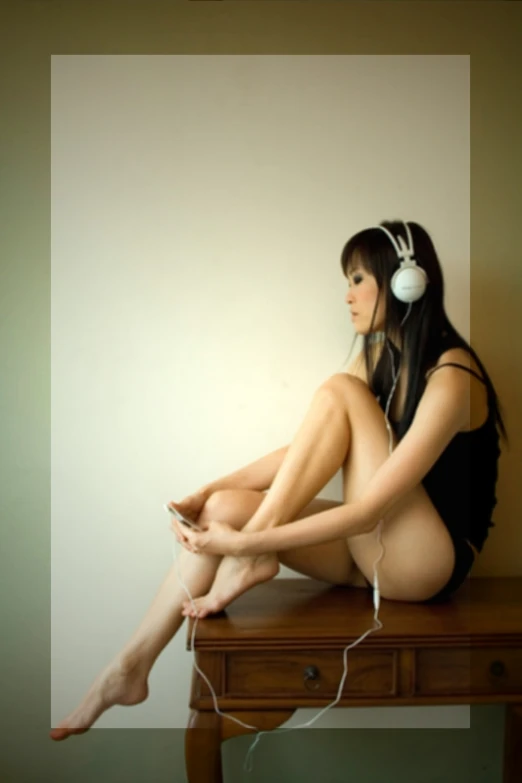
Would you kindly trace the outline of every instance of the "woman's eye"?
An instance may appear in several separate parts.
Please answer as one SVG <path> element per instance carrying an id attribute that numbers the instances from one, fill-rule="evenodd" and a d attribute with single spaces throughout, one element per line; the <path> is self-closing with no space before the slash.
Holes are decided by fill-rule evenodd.
<path id="1" fill-rule="evenodd" d="M 353 278 L 353 280 L 354 284 L 358 284 L 360 281 L 361 283 L 362 277 L 358 275 Z"/>

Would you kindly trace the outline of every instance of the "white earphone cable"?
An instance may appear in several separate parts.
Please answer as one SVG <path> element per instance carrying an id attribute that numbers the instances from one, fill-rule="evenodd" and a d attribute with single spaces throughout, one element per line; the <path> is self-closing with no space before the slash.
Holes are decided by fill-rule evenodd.
<path id="1" fill-rule="evenodd" d="M 342 692 L 348 671 L 347 652 L 364 640 L 367 636 L 383 627 L 378 615 L 380 600 L 377 566 L 386 552 L 382 540 L 382 529 L 383 519 L 378 522 L 378 542 L 381 547 L 381 554 L 374 564 L 374 589 L 373 593 L 374 613 L 374 625 L 354 642 L 347 646 L 343 652 L 343 673 L 335 700 L 323 708 L 309 721 L 292 727 L 284 727 L 268 731 L 262 731 L 257 728 L 221 711 L 219 707 L 215 692 L 208 678 L 198 665 L 194 651 L 194 642 L 199 617 L 196 616 L 192 631 L 190 648 L 194 656 L 194 667 L 207 685 L 211 693 L 216 713 L 246 728 L 257 732 L 257 736 L 250 747 L 245 760 L 245 771 L 252 771 L 253 767 L 252 756 L 254 750 L 263 734 L 288 731 L 300 728 L 306 728 L 310 726 L 340 701 Z M 392 432 L 388 419 L 388 412 L 400 374 L 400 368 L 396 374 L 391 347 L 387 344 L 392 366 L 393 385 L 387 403 L 385 413 L 385 422 L 389 435 L 389 452 L 391 455 L 393 448 Z M 186 593 L 195 611 L 196 608 L 194 601 L 189 589 L 185 583 L 180 572 L 175 543 L 172 548 L 178 579 Z"/>
<path id="2" fill-rule="evenodd" d="M 194 649 L 194 642 L 199 617 L 196 616 L 192 631 L 190 648 L 194 657 L 194 667 L 207 685 L 211 693 L 216 713 L 246 728 L 258 732 L 248 751 L 245 761 L 245 770 L 250 772 L 253 768 L 252 754 L 262 735 L 309 727 L 330 709 L 334 707 L 341 699 L 342 692 L 348 671 L 347 652 L 356 646 L 368 636 L 384 627 L 378 617 L 380 603 L 380 595 L 377 568 L 385 553 L 385 548 L 382 542 L 382 527 L 384 520 L 378 521 L 378 536 L 377 540 L 381 547 L 381 553 L 373 565 L 374 577 L 373 595 L 374 611 L 374 625 L 354 642 L 344 648 L 343 655 L 343 672 L 335 700 L 320 710 L 311 720 L 295 726 L 278 728 L 270 731 L 263 731 L 254 726 L 247 724 L 235 717 L 222 712 L 219 708 L 215 692 L 208 678 L 197 664 Z M 393 436 L 388 417 L 390 405 L 400 376 L 401 366 L 395 371 L 393 353 L 388 340 L 386 346 L 390 355 L 393 383 L 384 411 L 385 423 L 389 436 L 389 455 L 393 450 Z M 380 227 L 389 234 L 399 257 L 409 260 L 413 257 L 413 245 L 409 228 L 406 222 L 406 226 L 409 242 L 409 249 L 399 236 L 401 248 L 396 245 L 395 240 L 384 227 Z M 196 610 L 194 600 L 180 572 L 175 542 L 172 548 L 178 579 L 189 599 L 194 610 Z M 407 312 L 400 324 L 401 328 L 410 313 L 413 302 L 409 302 Z"/>

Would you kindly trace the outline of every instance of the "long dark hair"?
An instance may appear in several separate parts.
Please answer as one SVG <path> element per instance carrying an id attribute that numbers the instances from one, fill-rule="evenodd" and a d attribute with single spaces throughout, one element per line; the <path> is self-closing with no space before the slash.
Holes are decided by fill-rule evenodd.
<path id="1" fill-rule="evenodd" d="M 427 231 L 418 223 L 408 221 L 414 247 L 414 259 L 426 271 L 429 282 L 424 295 L 411 305 L 411 310 L 403 325 L 401 323 L 407 312 L 409 305 L 398 300 L 391 292 L 391 279 L 400 262 L 389 237 L 379 227 L 368 228 L 354 235 L 344 246 L 341 256 L 341 267 L 346 277 L 354 266 L 360 266 L 375 277 L 379 292 L 369 332 L 364 338 L 363 350 L 370 389 L 377 396 L 383 410 L 390 393 L 393 382 L 390 351 L 383 350 L 374 368 L 371 345 L 376 335 L 371 333 L 379 300 L 385 294 L 385 307 L 384 340 L 392 350 L 395 370 L 399 368 L 399 361 L 407 370 L 407 392 L 404 412 L 396 430 L 399 440 L 409 428 L 426 385 L 425 375 L 444 351 L 458 347 L 468 351 L 476 361 L 487 386 L 489 408 L 506 443 L 508 439 L 501 411 L 501 406 L 490 377 L 475 351 L 450 322 L 444 308 L 444 284 L 441 266 L 433 243 Z M 401 236 L 408 245 L 406 229 L 402 221 L 384 221 L 379 224 L 388 229 L 394 237 Z M 402 354 L 392 341 L 392 336 L 399 336 Z"/>

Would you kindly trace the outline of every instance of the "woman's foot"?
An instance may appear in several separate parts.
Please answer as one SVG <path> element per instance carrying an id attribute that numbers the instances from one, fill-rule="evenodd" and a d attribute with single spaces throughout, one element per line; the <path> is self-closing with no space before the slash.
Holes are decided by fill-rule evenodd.
<path id="1" fill-rule="evenodd" d="M 107 667 L 96 679 L 81 703 L 69 716 L 50 732 L 50 736 L 53 740 L 61 741 L 73 734 L 78 734 L 86 732 L 106 709 L 116 704 L 128 706 L 140 703 L 146 700 L 148 693 L 147 674 L 140 668 L 116 660 Z"/>
<path id="2" fill-rule="evenodd" d="M 280 568 L 277 556 L 273 553 L 244 557 L 225 556 L 220 564 L 210 591 L 204 596 L 194 599 L 195 611 L 191 601 L 184 602 L 182 612 L 184 616 L 203 618 L 209 614 L 219 612 L 240 595 L 258 583 L 270 580 L 276 576 Z"/>

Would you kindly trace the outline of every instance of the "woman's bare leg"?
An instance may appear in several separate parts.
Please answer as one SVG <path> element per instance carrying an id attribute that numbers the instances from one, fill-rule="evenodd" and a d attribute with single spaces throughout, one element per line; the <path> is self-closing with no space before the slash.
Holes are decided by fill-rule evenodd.
<path id="1" fill-rule="evenodd" d="M 253 531 L 283 524 L 296 518 L 299 514 L 338 471 L 347 458 L 350 442 L 350 425 L 346 404 L 346 385 L 363 383 L 357 379 L 345 376 L 342 391 L 337 380 L 335 375 L 317 390 L 303 422 L 289 448 L 281 466 L 262 503 L 244 528 L 245 531 Z M 274 553 L 252 557 L 226 557 L 221 561 L 216 577 L 208 594 L 195 600 L 195 612 L 187 608 L 186 612 L 201 618 L 221 610 L 230 602 L 262 579 L 277 559 Z"/>
<path id="2" fill-rule="evenodd" d="M 363 382 L 347 374 L 338 374 L 329 379 L 318 392 L 263 501 L 243 529 L 247 532 L 281 524 L 297 517 L 297 510 L 333 476 L 338 468 L 343 467 L 345 503 L 353 502 L 361 494 L 378 469 L 389 457 L 389 434 L 386 429 L 384 414 L 373 394 Z M 380 565 L 379 581 L 381 596 L 394 600 L 423 601 L 435 594 L 449 578 L 454 564 L 454 549 L 447 528 L 422 485 L 418 483 L 386 517 L 386 524 L 381 532 L 386 554 Z M 257 559 L 224 557 L 221 562 L 209 594 L 195 601 L 198 618 L 220 610 L 256 582 Z M 375 563 L 383 552 L 376 528 L 370 533 L 346 537 L 351 556 L 367 581 L 373 581 Z"/>
<path id="3" fill-rule="evenodd" d="M 86 732 L 104 711 L 115 704 L 130 705 L 144 701 L 148 695 L 148 675 L 157 657 L 179 629 L 184 620 L 182 613 L 183 604 L 187 599 L 187 594 L 178 580 L 176 564 L 173 564 L 141 623 L 125 646 L 99 675 L 78 707 L 49 734 L 53 740 L 64 740 L 71 734 Z M 178 552 L 178 566 L 183 580 L 193 596 L 204 594 L 212 585 L 221 557 L 213 555 L 195 555 L 179 547 Z M 202 522 L 211 518 L 204 507 L 199 518 Z M 229 524 L 235 524 L 233 518 Z"/>
<path id="4" fill-rule="evenodd" d="M 178 580 L 176 564 L 173 564 L 142 621 L 128 642 L 107 667 L 99 675 L 78 707 L 50 733 L 51 739 L 62 740 L 73 734 L 82 733 L 88 730 L 104 711 L 114 704 L 131 705 L 144 701 L 148 695 L 148 675 L 155 661 L 183 623 L 182 605 L 187 601 L 187 594 Z M 224 490 L 214 493 L 207 501 L 199 517 L 200 522 L 217 517 L 239 529 L 249 520 L 262 501 L 263 496 L 256 492 Z M 212 555 L 195 555 L 179 547 L 178 554 L 178 565 L 181 576 L 192 596 L 205 594 L 213 582 L 221 557 Z M 337 579 L 341 582 L 348 578 L 352 562 L 347 549 L 345 553 L 329 552 L 327 558 L 334 569 Z M 318 576 L 316 563 L 313 568 L 307 560 L 307 553 L 297 550 L 284 553 L 288 558 L 290 567 L 298 570 L 302 559 L 304 568 L 303 573 Z M 331 505 L 332 501 L 316 500 L 310 504 L 310 513 Z M 313 555 L 309 554 L 309 559 L 314 560 Z"/>

